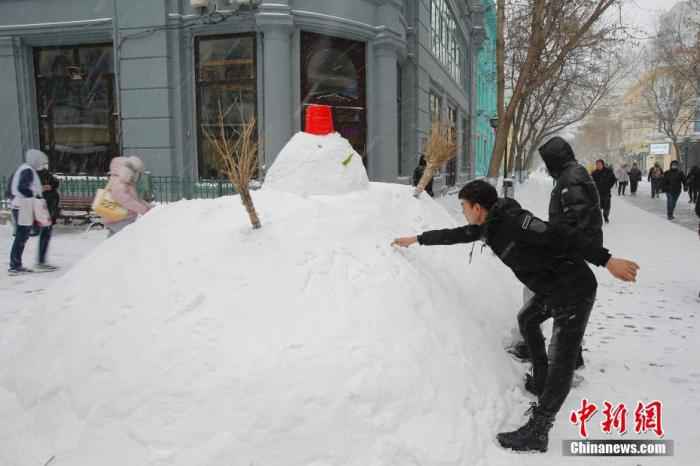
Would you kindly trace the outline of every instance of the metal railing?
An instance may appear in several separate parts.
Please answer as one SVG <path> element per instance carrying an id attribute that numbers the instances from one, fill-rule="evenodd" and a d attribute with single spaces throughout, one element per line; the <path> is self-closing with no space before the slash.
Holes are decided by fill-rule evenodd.
<path id="1" fill-rule="evenodd" d="M 229 180 L 202 180 L 194 178 L 163 176 L 153 176 L 147 173 L 140 181 L 138 185 L 138 190 L 145 200 L 161 203 L 168 203 L 186 199 L 211 199 L 236 194 L 236 190 Z M 109 179 L 105 176 L 63 176 L 57 175 L 60 181 L 59 191 L 62 197 L 81 198 L 92 199 L 98 189 L 103 188 Z M 0 177 L 0 208 L 9 209 L 9 204 L 5 194 L 10 177 Z M 256 186 L 251 186 L 254 190 Z"/>

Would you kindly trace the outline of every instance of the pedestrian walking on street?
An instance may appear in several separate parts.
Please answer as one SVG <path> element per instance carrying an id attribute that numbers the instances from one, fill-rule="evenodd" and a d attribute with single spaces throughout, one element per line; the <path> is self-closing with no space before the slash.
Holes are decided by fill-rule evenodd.
<path id="1" fill-rule="evenodd" d="M 687 190 L 687 185 L 684 173 L 680 170 L 678 161 L 675 160 L 671 162 L 670 169 L 664 173 L 662 184 L 662 190 L 665 192 L 667 200 L 667 216 L 669 220 L 674 220 L 674 211 L 682 190 Z"/>
<path id="2" fill-rule="evenodd" d="M 617 180 L 618 184 L 618 196 L 625 196 L 626 187 L 629 183 L 629 176 L 627 170 L 627 166 L 628 165 L 624 164 L 619 167 L 615 172 L 615 176 Z"/>
<path id="3" fill-rule="evenodd" d="M 417 236 L 394 239 L 393 246 L 408 247 L 417 243 L 424 246 L 461 244 L 483 240 L 520 281 L 535 293 L 533 300 L 542 312 L 547 307 L 554 320 L 548 355 L 539 323 L 528 328 L 525 332 L 533 360 L 545 366 L 546 377 L 537 403 L 533 404 L 531 417 L 522 427 L 512 432 L 498 433 L 497 439 L 501 446 L 518 451 L 547 451 L 549 432 L 570 391 L 577 357 L 595 299 L 597 288 L 597 279 L 585 261 L 606 267 L 614 277 L 624 281 L 635 281 L 639 266 L 633 262 L 612 257 L 607 249 L 595 245 L 588 236 L 563 224 L 552 225 L 539 219 L 512 199 L 499 199 L 495 188 L 484 180 L 475 180 L 465 185 L 459 194 L 464 216 L 470 224 L 459 228 L 430 231 Z"/>
<path id="4" fill-rule="evenodd" d="M 638 185 L 642 178 L 642 173 L 638 166 L 636 162 L 631 166 L 632 167 L 628 173 L 630 184 L 630 189 L 631 195 L 636 196 Z"/>
<path id="5" fill-rule="evenodd" d="M 9 191 L 11 202 L 12 216 L 15 227 L 15 232 L 10 257 L 10 265 L 8 271 L 9 275 L 15 275 L 33 272 L 35 271 L 23 266 L 23 253 L 35 222 L 34 199 L 42 199 L 43 191 L 42 183 L 38 171 L 48 167 L 48 157 L 41 150 L 29 149 L 26 153 L 25 158 L 26 162 L 19 166 L 10 181 Z M 43 247 L 48 247 L 48 242 L 45 237 Z M 41 251 L 42 243 L 40 241 L 40 256 L 47 251 Z"/>
<path id="6" fill-rule="evenodd" d="M 658 196 L 661 191 L 663 176 L 663 171 L 659 164 L 655 163 L 653 167 L 649 170 L 648 179 L 651 185 L 651 197 L 654 198 Z"/>
<path id="7" fill-rule="evenodd" d="M 696 200 L 695 212 L 699 219 L 700 219 L 700 199 Z M 698 234 L 700 238 L 700 223 L 699 221 L 698 228 Z M 699 291 L 698 298 L 700 298 L 700 293 Z"/>
<path id="8" fill-rule="evenodd" d="M 694 165 L 690 171 L 687 178 L 687 183 L 690 203 L 696 203 L 698 199 L 700 192 L 700 168 L 698 165 Z"/>
<path id="9" fill-rule="evenodd" d="M 38 173 L 42 186 L 42 195 L 46 202 L 51 219 L 51 224 L 40 228 L 39 235 L 39 253 L 36 268 L 41 271 L 52 271 L 57 269 L 57 267 L 48 263 L 47 258 L 50 243 L 53 231 L 53 226 L 57 223 L 60 213 L 60 195 L 59 191 L 60 181 L 50 172 L 48 166 L 38 171 Z"/>
<path id="10" fill-rule="evenodd" d="M 611 169 L 605 165 L 605 163 L 602 159 L 596 160 L 596 170 L 593 171 L 592 176 L 599 194 L 600 201 L 600 205 L 605 223 L 609 223 L 609 219 L 611 207 L 611 190 L 616 181 L 615 175 Z"/>

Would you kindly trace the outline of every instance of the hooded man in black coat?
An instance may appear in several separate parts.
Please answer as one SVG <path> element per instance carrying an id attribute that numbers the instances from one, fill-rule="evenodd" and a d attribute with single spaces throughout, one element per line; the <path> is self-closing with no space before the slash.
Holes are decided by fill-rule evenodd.
<path id="1" fill-rule="evenodd" d="M 642 178 L 642 171 L 638 168 L 638 164 L 634 161 L 633 165 L 628 174 L 630 179 L 630 188 L 632 196 L 636 196 L 638 185 Z"/>
<path id="2" fill-rule="evenodd" d="M 597 189 L 591 177 L 585 168 L 576 161 L 574 152 L 570 145 L 561 137 L 554 137 L 538 149 L 550 175 L 556 180 L 551 194 L 549 208 L 549 223 L 555 225 L 561 224 L 578 231 L 590 238 L 595 247 L 603 247 L 602 219 Z M 539 325 L 552 316 L 538 300 L 532 298 L 527 301 L 518 315 L 519 330 L 523 336 L 529 327 Z M 526 378 L 526 390 L 538 395 L 542 389 L 545 373 L 536 369 L 543 366 L 533 361 L 533 375 Z M 522 359 L 530 354 L 523 350 L 522 345 L 516 345 L 520 350 L 514 353 Z M 576 364 L 577 368 L 584 365 L 581 353 L 579 353 Z"/>
<path id="3" fill-rule="evenodd" d="M 667 217 L 670 221 L 674 219 L 674 213 L 677 202 L 682 190 L 687 190 L 685 174 L 680 170 L 678 161 L 675 160 L 670 163 L 670 169 L 663 174 L 662 189 L 665 193 L 667 198 Z"/>
<path id="4" fill-rule="evenodd" d="M 596 168 L 591 175 L 596 185 L 600 201 L 600 207 L 602 210 L 605 223 L 609 223 L 609 218 L 611 207 L 611 188 L 615 185 L 616 181 L 615 175 L 611 169 L 605 165 L 605 163 L 602 159 L 596 160 Z"/>
<path id="5" fill-rule="evenodd" d="M 603 242 L 602 223 L 598 194 L 592 179 L 585 168 L 576 161 L 574 152 L 570 145 L 561 137 L 554 137 L 538 149 L 550 175 L 555 179 L 555 185 L 551 194 L 549 208 L 549 223 L 554 225 L 561 224 L 577 230 L 590 237 L 595 245 L 602 247 Z M 537 300 L 529 298 L 518 315 L 519 328 L 524 339 L 525 329 L 531 326 L 539 325 L 552 316 Z M 526 390 L 538 395 L 542 389 L 544 375 L 541 371 L 537 373 L 538 364 L 533 364 L 533 375 L 526 378 Z M 531 359 L 526 347 L 519 343 L 514 346 L 513 354 L 521 360 Z M 583 356 L 579 353 L 576 364 L 577 368 L 584 365 Z"/>
<path id="6" fill-rule="evenodd" d="M 429 231 L 417 236 L 398 238 L 391 244 L 405 248 L 417 243 L 424 245 L 450 245 L 483 240 L 520 281 L 535 293 L 535 300 L 547 307 L 554 321 L 548 359 L 540 324 L 527 329 L 526 340 L 534 361 L 544 361 L 546 375 L 542 392 L 528 422 L 517 431 L 498 434 L 498 441 L 503 447 L 524 451 L 547 451 L 548 433 L 552 426 L 555 416 L 563 404 L 570 390 L 577 356 L 595 298 L 598 282 L 585 261 L 605 267 L 617 278 L 627 281 L 635 281 L 638 267 L 634 262 L 611 257 L 610 253 L 579 229 L 568 227 L 565 223 L 553 224 L 540 220 L 511 199 L 498 199 L 495 188 L 483 180 L 475 180 L 464 186 L 459 194 L 464 214 L 470 225 L 452 229 Z"/>
<path id="7" fill-rule="evenodd" d="M 687 184 L 689 196 L 689 203 L 696 203 L 700 192 L 700 167 L 695 164 L 688 173 L 687 180 Z"/>

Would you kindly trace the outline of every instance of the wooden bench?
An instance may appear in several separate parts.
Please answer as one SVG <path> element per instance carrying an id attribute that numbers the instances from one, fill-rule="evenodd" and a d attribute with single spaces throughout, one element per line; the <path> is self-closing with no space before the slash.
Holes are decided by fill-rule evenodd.
<path id="1" fill-rule="evenodd" d="M 59 202 L 59 207 L 60 211 L 59 218 L 63 220 L 65 225 L 72 224 L 74 220 L 82 220 L 81 224 L 91 224 L 95 223 L 95 217 L 91 208 L 93 200 L 93 197 L 62 195 Z"/>

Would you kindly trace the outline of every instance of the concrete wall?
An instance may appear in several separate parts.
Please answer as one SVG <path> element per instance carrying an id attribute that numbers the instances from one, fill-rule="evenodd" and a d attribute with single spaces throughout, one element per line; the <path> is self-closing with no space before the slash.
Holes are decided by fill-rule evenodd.
<path id="1" fill-rule="evenodd" d="M 474 102 L 472 98 L 474 90 L 474 62 L 473 57 L 476 45 L 472 37 L 472 24 L 467 21 L 458 21 L 463 49 L 463 63 L 462 80 L 458 83 L 433 53 L 431 43 L 430 14 L 430 0 L 414 0 L 408 11 L 408 17 L 413 30 L 409 34 L 409 60 L 411 69 L 407 71 L 404 84 L 413 88 L 411 95 L 414 112 L 412 117 L 416 120 L 406 125 L 412 130 L 405 133 L 414 140 L 406 142 L 406 150 L 403 155 L 402 167 L 408 175 L 415 166 L 423 143 L 431 128 L 429 101 L 431 90 L 441 97 L 441 112 L 443 121 L 447 121 L 448 105 L 458 108 L 457 127 L 457 150 L 458 172 L 457 183 L 461 183 L 472 176 L 473 166 L 473 149 L 471 145 L 471 137 L 464 138 L 463 120 L 467 118 L 467 123 L 470 127 L 474 112 Z M 469 5 L 465 2 L 448 1 L 457 19 L 467 17 L 470 13 Z M 438 189 L 445 181 L 444 176 L 436 180 Z M 466 162 L 462 156 L 466 143 L 468 155 Z"/>
<path id="2" fill-rule="evenodd" d="M 171 105 L 173 87 L 171 83 L 172 79 L 177 77 L 171 63 L 171 56 L 176 51 L 168 47 L 168 33 L 161 27 L 167 24 L 168 6 L 166 0 L 150 0 L 146 2 L 139 0 L 118 0 L 117 5 L 116 25 L 119 31 L 119 46 L 115 58 L 118 62 L 121 126 L 122 154 L 127 155 L 141 155 L 149 170 L 160 175 L 176 175 L 175 141 Z"/>

